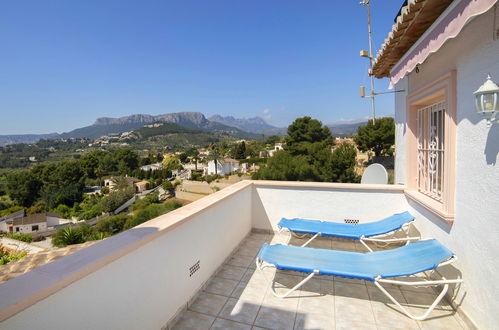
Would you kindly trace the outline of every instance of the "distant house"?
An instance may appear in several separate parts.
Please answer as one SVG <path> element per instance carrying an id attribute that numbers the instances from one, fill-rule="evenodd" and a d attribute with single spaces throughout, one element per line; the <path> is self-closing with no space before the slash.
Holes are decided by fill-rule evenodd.
<path id="1" fill-rule="evenodd" d="M 146 181 L 137 181 L 139 182 L 135 182 L 133 185 L 137 193 L 139 193 L 147 190 L 148 182 Z"/>
<path id="2" fill-rule="evenodd" d="M 15 218 L 12 222 L 12 224 L 8 231 L 10 232 L 25 233 L 32 233 L 40 231 L 46 231 L 49 227 L 53 227 L 68 221 L 61 219 L 59 214 L 47 212 L 48 213 L 41 213 L 33 214 Z"/>
<path id="3" fill-rule="evenodd" d="M 346 143 L 355 147 L 358 147 L 353 139 L 354 138 L 336 138 L 335 140 L 335 144 L 333 145 L 331 149 L 333 150 L 337 148 L 339 146 L 344 143 Z"/>
<path id="4" fill-rule="evenodd" d="M 39 231 L 43 231 L 47 230 L 47 220 L 45 214 L 41 213 L 39 214 L 35 214 L 29 215 L 25 217 L 19 218 L 14 219 L 12 224 L 13 232 L 20 233 L 30 233 Z"/>
<path id="5" fill-rule="evenodd" d="M 147 190 L 147 181 L 143 181 L 132 177 L 125 177 L 128 186 L 132 187 L 139 193 L 144 191 Z M 104 186 L 108 187 L 110 189 L 114 189 L 115 185 L 116 185 L 113 178 L 109 178 L 111 179 L 105 179 L 104 182 Z"/>
<path id="6" fill-rule="evenodd" d="M 263 151 L 261 151 L 259 155 L 260 157 L 264 157 L 268 156 L 269 157 L 273 157 L 277 151 L 285 149 L 283 148 L 284 144 L 282 143 L 275 143 L 274 148 L 269 150 Z"/>
<path id="7" fill-rule="evenodd" d="M 208 163 L 208 167 L 204 169 L 206 170 L 206 175 L 212 175 L 217 174 L 223 176 L 228 175 L 232 173 L 240 167 L 239 161 L 236 160 L 231 158 L 226 158 L 221 161 L 217 161 L 217 166 L 215 171 L 215 161 L 211 159 Z"/>
<path id="8" fill-rule="evenodd" d="M 144 171 L 150 171 L 159 170 L 163 168 L 163 166 L 161 162 L 159 163 L 152 164 L 141 166 L 140 169 Z"/>
<path id="9" fill-rule="evenodd" d="M 15 219 L 19 218 L 23 218 L 25 215 L 25 210 L 23 209 L 18 211 L 17 211 L 8 215 L 4 216 L 0 218 L 0 232 L 11 232 L 12 230 L 12 224 Z"/>

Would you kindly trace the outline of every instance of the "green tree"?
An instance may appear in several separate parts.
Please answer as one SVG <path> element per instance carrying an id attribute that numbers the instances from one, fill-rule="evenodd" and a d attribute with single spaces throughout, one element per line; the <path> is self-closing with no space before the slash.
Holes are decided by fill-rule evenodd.
<path id="1" fill-rule="evenodd" d="M 130 148 L 122 148 L 117 150 L 114 154 L 114 160 L 117 165 L 118 171 L 122 174 L 127 174 L 134 170 L 138 168 L 139 164 L 139 155 L 134 151 Z"/>
<path id="2" fill-rule="evenodd" d="M 29 207 L 38 198 L 40 190 L 42 184 L 38 178 L 29 170 L 24 170 L 19 172 L 13 173 L 7 176 L 7 189 L 9 196 L 13 199 L 19 204 L 23 206 Z"/>
<path id="3" fill-rule="evenodd" d="M 242 159 L 246 158 L 246 145 L 245 141 L 241 141 L 243 142 L 237 144 L 234 146 L 233 157 L 236 159 Z"/>
<path id="4" fill-rule="evenodd" d="M 267 161 L 267 166 L 263 167 L 257 172 L 253 174 L 252 178 L 256 180 L 268 180 L 291 181 L 320 181 L 317 172 L 309 162 L 308 157 L 302 155 L 294 156 L 286 151 L 279 151 L 275 153 L 276 154 Z"/>
<path id="5" fill-rule="evenodd" d="M 359 182 L 360 177 L 355 173 L 355 169 L 357 152 L 356 148 L 350 144 L 346 143 L 342 143 L 333 150 L 331 162 L 331 167 L 333 175 L 333 180 L 337 182 L 350 183 Z"/>
<path id="6" fill-rule="evenodd" d="M 45 185 L 41 192 L 41 199 L 46 203 L 47 208 L 51 209 L 56 207 L 61 204 L 71 206 L 75 203 L 81 202 L 83 198 L 82 188 L 80 184 L 74 183 L 63 185 Z"/>
<path id="7" fill-rule="evenodd" d="M 268 145 L 272 145 L 272 146 L 281 141 L 282 138 L 276 135 L 272 135 L 268 137 L 267 137 L 264 143 Z"/>
<path id="8" fill-rule="evenodd" d="M 334 143 L 334 139 L 329 128 L 326 126 L 322 126 L 322 124 L 319 120 L 313 119 L 310 117 L 306 116 L 301 118 L 297 118 L 287 129 L 288 135 L 286 138 L 286 144 L 285 148 L 294 155 L 305 155 L 310 154 L 312 145 L 319 142 L 323 148 Z"/>
<path id="9" fill-rule="evenodd" d="M 359 150 L 366 152 L 369 151 L 373 151 L 377 157 L 378 156 L 388 155 L 392 146 L 395 144 L 395 130 L 394 119 L 390 117 L 376 119 L 375 124 L 372 119 L 368 121 L 367 125 L 358 127 L 357 134 L 354 138 L 355 141 Z"/>

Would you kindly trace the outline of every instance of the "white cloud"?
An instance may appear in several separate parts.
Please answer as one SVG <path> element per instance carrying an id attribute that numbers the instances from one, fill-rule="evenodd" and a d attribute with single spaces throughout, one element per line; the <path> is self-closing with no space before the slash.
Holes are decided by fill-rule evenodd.
<path id="1" fill-rule="evenodd" d="M 263 110 L 262 113 L 263 114 L 262 117 L 263 118 L 267 120 L 271 119 L 272 117 L 272 115 L 270 109 L 267 108 Z"/>

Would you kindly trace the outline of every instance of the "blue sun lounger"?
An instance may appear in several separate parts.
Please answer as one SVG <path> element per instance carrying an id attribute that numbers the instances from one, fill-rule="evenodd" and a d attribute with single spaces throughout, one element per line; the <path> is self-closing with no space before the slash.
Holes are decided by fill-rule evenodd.
<path id="1" fill-rule="evenodd" d="M 405 241 L 407 243 L 413 240 L 418 240 L 420 237 L 409 237 L 410 227 L 415 218 L 407 211 L 402 213 L 398 213 L 378 221 L 357 224 L 353 224 L 336 222 L 330 222 L 297 218 L 292 219 L 282 218 L 278 224 L 279 231 L 286 229 L 290 231 L 296 237 L 301 238 L 308 234 L 314 235 L 302 246 L 303 248 L 318 236 L 326 236 L 359 240 L 369 251 L 373 250 L 364 242 L 368 241 L 385 245 L 392 243 Z M 402 238 L 374 238 L 372 237 L 392 233 L 403 228 L 406 233 L 406 237 Z"/>
<path id="2" fill-rule="evenodd" d="M 264 244 L 260 250 L 256 260 L 257 268 L 261 270 L 266 267 L 274 267 L 278 269 L 303 272 L 309 274 L 305 279 L 283 294 L 276 293 L 274 288 L 275 278 L 272 284 L 272 290 L 275 295 L 282 298 L 286 297 L 316 275 L 325 275 L 346 277 L 371 281 L 394 303 L 410 318 L 423 321 L 431 312 L 447 292 L 449 284 L 461 283 L 463 279 L 448 280 L 438 273 L 437 268 L 451 263 L 457 259 L 454 254 L 435 239 L 415 242 L 395 249 L 364 253 L 279 245 L 272 245 Z M 444 285 L 443 289 L 434 302 L 422 316 L 415 316 L 410 313 L 391 295 L 382 287 L 381 283 L 412 286 L 433 286 Z M 403 281 L 388 278 L 409 276 L 431 270 L 435 270 L 442 279 L 432 281 L 428 275 L 426 279 L 420 279 L 416 281 Z"/>

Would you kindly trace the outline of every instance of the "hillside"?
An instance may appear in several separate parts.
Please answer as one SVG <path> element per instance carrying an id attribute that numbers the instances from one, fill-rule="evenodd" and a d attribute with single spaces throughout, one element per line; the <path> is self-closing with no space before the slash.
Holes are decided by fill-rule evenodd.
<path id="1" fill-rule="evenodd" d="M 155 116 L 144 114 L 138 114 L 117 118 L 103 117 L 96 120 L 93 125 L 88 126 L 71 131 L 60 135 L 61 138 L 78 138 L 83 137 L 95 139 L 105 135 L 127 132 L 137 129 L 145 125 L 160 122 L 175 124 L 182 127 L 199 130 L 214 134 L 224 134 L 248 139 L 261 138 L 262 135 L 246 132 L 238 128 L 211 121 L 207 119 L 202 113 L 196 112 L 179 112 L 159 115 Z"/>
<path id="2" fill-rule="evenodd" d="M 51 139 L 56 138 L 60 135 L 56 133 L 50 133 L 48 134 L 30 134 L 4 135 L 0 135 L 0 147 L 2 146 L 15 144 L 24 143 L 28 144 L 35 143 L 41 139 Z"/>

